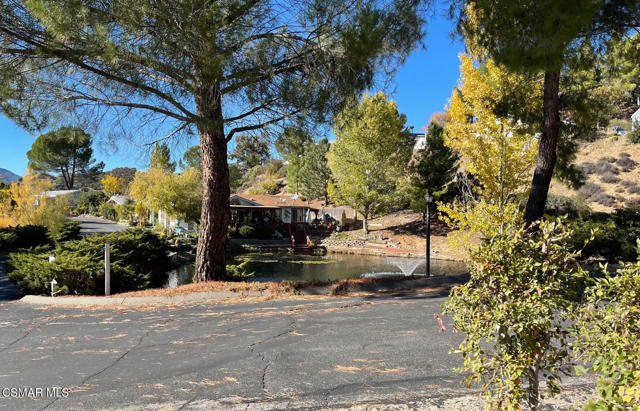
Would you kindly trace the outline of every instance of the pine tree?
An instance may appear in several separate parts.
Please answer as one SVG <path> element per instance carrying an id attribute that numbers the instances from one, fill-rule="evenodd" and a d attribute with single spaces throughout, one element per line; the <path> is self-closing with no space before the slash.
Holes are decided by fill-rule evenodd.
<path id="1" fill-rule="evenodd" d="M 167 173 L 174 173 L 176 168 L 176 163 L 171 161 L 170 150 L 166 142 L 161 143 L 156 143 L 153 150 L 151 154 L 150 163 L 150 168 L 156 168 L 161 170 Z"/>
<path id="2" fill-rule="evenodd" d="M 426 143 L 425 148 L 419 151 L 415 157 L 413 166 L 411 170 L 412 174 L 411 183 L 411 207 L 414 211 L 421 212 L 425 212 L 426 204 L 424 198 L 425 193 L 428 192 L 433 195 L 435 201 L 440 201 L 447 198 L 447 194 L 451 192 L 451 186 L 456 174 L 459 157 L 452 149 L 445 145 L 444 140 L 444 126 L 434 121 L 429 124 L 428 131 L 426 135 Z"/>
<path id="3" fill-rule="evenodd" d="M 97 2 L 88 0 L 0 0 L 0 100 L 3 113 L 25 127 L 39 129 L 52 124 L 68 113 L 112 136 L 114 128 L 128 137 L 156 135 L 159 130 L 167 131 L 166 138 L 183 138 L 188 134 L 198 134 L 201 152 L 203 195 L 196 262 L 196 278 L 200 281 L 226 278 L 225 246 L 230 215 L 227 145 L 238 134 L 257 133 L 278 125 L 286 125 L 303 116 L 310 125 L 325 122 L 341 109 L 348 98 L 369 88 L 383 67 L 387 74 L 416 47 L 423 34 L 422 0 L 363 0 L 346 7 L 342 0 L 325 0 L 321 2 L 300 2 L 296 0 L 244 0 L 234 1 L 180 0 L 161 2 L 154 0 L 110 0 Z"/>
<path id="4" fill-rule="evenodd" d="M 326 138 L 308 148 L 302 158 L 302 167 L 300 168 L 299 177 L 300 191 L 307 199 L 311 200 L 324 197 L 325 205 L 328 201 L 328 194 L 327 187 L 331 174 L 328 165 L 327 155 L 331 146 Z"/>
<path id="5" fill-rule="evenodd" d="M 103 162 L 92 166 L 95 161 L 92 157 L 93 153 L 92 144 L 92 137 L 81 129 L 70 127 L 62 127 L 62 128 L 40 135 L 27 153 L 30 167 L 35 171 L 60 173 L 64 181 L 65 187 L 70 190 L 74 188 L 76 174 L 83 173 L 99 173 L 104 166 Z"/>

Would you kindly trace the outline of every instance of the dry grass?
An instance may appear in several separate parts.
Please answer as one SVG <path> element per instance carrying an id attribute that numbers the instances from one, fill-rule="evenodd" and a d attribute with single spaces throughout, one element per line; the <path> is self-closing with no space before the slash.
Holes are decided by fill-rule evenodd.
<path id="1" fill-rule="evenodd" d="M 336 296 L 380 294 L 368 292 L 351 292 L 349 288 L 355 288 L 359 285 L 370 284 L 386 284 L 399 281 L 393 278 L 353 278 L 323 282 L 290 282 L 286 281 L 280 282 L 229 282 L 215 281 L 182 285 L 174 288 L 166 289 L 150 289 L 132 292 L 117 294 L 117 297 L 134 297 L 175 296 L 198 293 L 230 291 L 237 292 L 240 296 L 242 292 L 253 291 L 267 291 L 270 298 L 277 297 L 287 297 L 301 294 L 300 290 L 307 287 L 329 287 L 329 296 Z M 401 292 L 437 292 L 449 289 L 458 284 L 454 282 L 446 282 L 438 285 L 416 288 L 403 288 L 394 290 L 390 292 L 382 292 L 382 294 Z"/>
<path id="2" fill-rule="evenodd" d="M 425 255 L 425 226 L 421 213 L 417 213 L 410 210 L 403 210 L 369 220 L 370 238 L 377 238 L 381 235 L 385 238 L 397 244 L 399 249 L 411 250 L 417 255 Z M 451 231 L 445 223 L 434 217 L 431 223 L 431 250 L 440 258 L 446 259 L 463 260 L 467 258 L 463 251 L 453 246 L 450 240 Z M 355 237 L 364 237 L 364 230 L 360 228 L 346 232 Z M 480 241 L 475 236 L 472 241 Z"/>
<path id="3" fill-rule="evenodd" d="M 295 290 L 291 283 L 285 282 L 235 282 L 212 281 L 182 285 L 177 287 L 164 289 L 160 288 L 143 290 L 118 294 L 117 297 L 139 297 L 162 296 L 173 296 L 199 293 L 229 291 L 235 292 L 254 291 L 267 291 L 271 294 L 293 294 Z"/>
<path id="4" fill-rule="evenodd" d="M 581 196 L 594 211 L 607 212 L 634 204 L 640 203 L 640 190 L 635 188 L 634 182 L 640 181 L 640 169 L 637 162 L 640 157 L 640 145 L 629 143 L 625 136 L 618 136 L 618 138 L 607 137 L 591 142 L 582 143 L 576 159 L 576 164 L 584 169 L 587 177 L 586 184 L 580 191 L 574 190 L 555 180 L 552 183 L 550 192 L 557 195 L 572 196 Z"/>

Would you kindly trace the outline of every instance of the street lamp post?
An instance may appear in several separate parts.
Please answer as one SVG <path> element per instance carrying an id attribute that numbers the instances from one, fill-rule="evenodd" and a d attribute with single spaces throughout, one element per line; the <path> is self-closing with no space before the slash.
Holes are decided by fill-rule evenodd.
<path id="1" fill-rule="evenodd" d="M 434 198 L 427 192 L 424 196 L 425 201 L 426 205 L 426 276 L 430 276 L 430 204 Z"/>

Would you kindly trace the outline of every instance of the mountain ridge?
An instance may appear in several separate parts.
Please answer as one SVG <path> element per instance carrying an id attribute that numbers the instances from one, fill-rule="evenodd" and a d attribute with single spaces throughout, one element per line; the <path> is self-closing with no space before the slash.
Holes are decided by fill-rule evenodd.
<path id="1" fill-rule="evenodd" d="M 22 178 L 18 175 L 14 173 L 9 170 L 2 168 L 0 168 L 0 181 L 6 184 L 9 184 Z"/>

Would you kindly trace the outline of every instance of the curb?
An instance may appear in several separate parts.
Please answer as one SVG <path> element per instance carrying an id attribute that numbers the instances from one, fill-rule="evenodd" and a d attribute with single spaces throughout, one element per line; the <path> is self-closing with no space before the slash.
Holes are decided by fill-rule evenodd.
<path id="1" fill-rule="evenodd" d="M 53 297 L 33 295 L 28 295 L 19 300 L 23 303 L 37 305 L 71 306 L 130 306 L 156 304 L 174 304 L 199 302 L 208 303 L 234 298 L 266 297 L 270 295 L 269 291 L 219 291 L 217 292 L 204 292 L 166 296 L 156 296 L 124 297 L 112 296 L 108 297 L 94 296 L 69 296 Z M 464 274 L 453 276 L 436 276 L 429 278 L 413 279 L 367 284 L 350 283 L 347 281 L 345 292 L 382 292 L 403 291 L 414 288 L 433 287 L 463 283 L 469 280 L 469 274 Z M 298 290 L 301 295 L 330 296 L 334 285 L 309 286 Z"/>
<path id="2" fill-rule="evenodd" d="M 85 296 L 77 297 L 73 296 L 67 297 L 52 297 L 33 295 L 28 295 L 19 300 L 22 303 L 38 305 L 75 306 L 129 306 L 153 304 L 170 304 L 196 302 L 208 302 L 219 301 L 232 298 L 259 297 L 268 296 L 270 292 L 250 291 L 237 292 L 225 291 L 219 292 L 205 292 L 168 296 L 128 297 L 116 297 Z"/>

